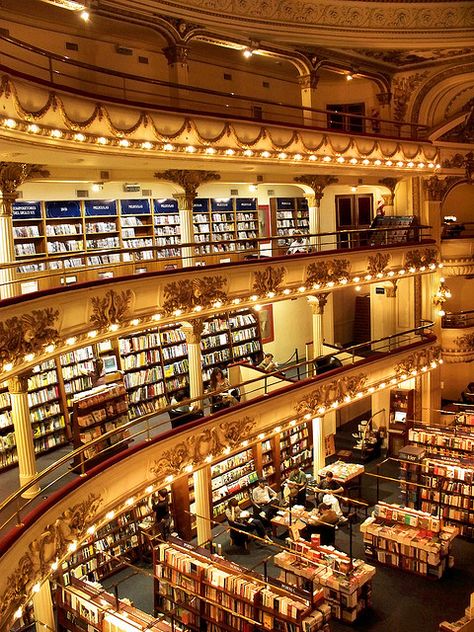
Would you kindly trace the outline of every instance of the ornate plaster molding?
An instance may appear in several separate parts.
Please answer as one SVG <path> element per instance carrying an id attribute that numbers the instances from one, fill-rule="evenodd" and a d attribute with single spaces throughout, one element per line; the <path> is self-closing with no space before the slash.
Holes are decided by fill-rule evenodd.
<path id="1" fill-rule="evenodd" d="M 449 190 L 457 183 L 461 182 L 463 178 L 456 176 L 449 176 L 443 179 L 438 178 L 438 176 L 433 176 L 428 179 L 423 179 L 423 186 L 429 201 L 443 201 L 444 198 Z M 446 166 L 445 162 L 443 166 Z"/>
<path id="2" fill-rule="evenodd" d="M 266 296 L 270 293 L 274 293 L 278 292 L 286 274 L 285 268 L 283 266 L 279 267 L 268 266 L 262 271 L 257 270 L 254 274 L 253 290 L 260 296 Z"/>
<path id="3" fill-rule="evenodd" d="M 386 297 L 389 298 L 396 298 L 398 286 L 398 281 L 396 280 L 390 280 L 390 285 L 386 286 L 385 291 L 386 289 Z"/>
<path id="4" fill-rule="evenodd" d="M 464 167 L 465 171 L 465 176 L 466 180 L 470 183 L 474 183 L 474 152 L 470 151 L 463 156 L 462 154 L 455 154 L 453 158 L 449 160 L 445 160 L 443 163 L 443 167 L 448 168 L 457 168 Z"/>
<path id="5" fill-rule="evenodd" d="M 16 199 L 18 195 L 18 189 L 28 178 L 36 176 L 49 177 L 49 172 L 34 164 L 7 162 L 0 162 L 0 190 L 1 196 L 6 203 L 0 206 L 0 215 L 12 215 L 12 204 Z"/>
<path id="6" fill-rule="evenodd" d="M 164 296 L 163 309 L 166 314 L 172 314 L 178 312 L 190 312 L 198 308 L 204 308 L 217 307 L 216 303 L 227 301 L 227 279 L 222 276 L 205 276 L 201 278 L 180 280 L 167 284 L 164 289 Z"/>
<path id="7" fill-rule="evenodd" d="M 373 276 L 377 276 L 379 274 L 385 275 L 387 266 L 392 256 L 388 253 L 383 253 L 379 252 L 374 255 L 369 255 L 367 268 L 369 273 Z"/>
<path id="8" fill-rule="evenodd" d="M 91 297 L 92 313 L 90 317 L 90 322 L 100 331 L 106 330 L 112 325 L 119 324 L 123 324 L 126 320 L 130 318 L 130 309 L 133 297 L 132 290 L 125 290 L 118 292 L 112 289 L 107 292 L 104 297 Z"/>
<path id="9" fill-rule="evenodd" d="M 314 195 L 316 202 L 318 206 L 324 194 L 324 189 L 329 186 L 338 182 L 338 178 L 328 175 L 303 174 L 294 178 L 295 182 L 307 185 L 314 191 Z"/>
<path id="10" fill-rule="evenodd" d="M 56 321 L 59 316 L 59 311 L 51 308 L 40 310 L 34 310 L 29 314 L 23 314 L 20 318 L 16 316 L 0 322 L 0 363 L 15 363 L 24 360 L 28 354 L 35 354 L 44 352 L 45 347 L 56 342 L 59 338 L 59 333 Z"/>
<path id="11" fill-rule="evenodd" d="M 199 344 L 201 341 L 202 334 L 204 330 L 205 322 L 203 318 L 197 318 L 188 323 L 182 323 L 181 328 L 185 336 L 187 344 Z"/>
<path id="12" fill-rule="evenodd" d="M 444 272 L 446 276 L 465 276 L 474 274 L 474 257 L 470 256 L 471 257 L 461 257 L 451 258 L 443 257 Z"/>
<path id="13" fill-rule="evenodd" d="M 331 261 L 321 261 L 309 264 L 306 273 L 306 284 L 316 289 L 328 284 L 337 282 L 339 279 L 344 278 L 348 279 L 350 275 L 350 262 L 345 259 L 334 259 Z"/>
<path id="14" fill-rule="evenodd" d="M 101 495 L 91 493 L 86 500 L 67 509 L 59 516 L 53 524 L 47 525 L 42 534 L 35 540 L 29 544 L 25 552 L 20 559 L 17 566 L 8 578 L 6 592 L 0 597 L 0 621 L 11 621 L 17 608 L 25 602 L 25 597 L 33 594 L 33 586 L 51 573 L 51 565 L 61 559 L 66 555 L 69 544 L 76 540 L 84 539 L 88 525 L 93 522 L 103 502 Z"/>
<path id="15" fill-rule="evenodd" d="M 379 179 L 379 183 L 386 187 L 390 190 L 390 198 L 388 204 L 393 207 L 394 202 L 395 190 L 396 186 L 401 179 L 399 178 L 387 177 L 385 178 Z"/>
<path id="16" fill-rule="evenodd" d="M 404 122 L 408 107 L 408 104 L 412 97 L 415 91 L 428 76 L 428 72 L 418 73 L 394 79 L 393 84 L 393 113 L 395 121 Z"/>
<path id="17" fill-rule="evenodd" d="M 331 407 L 334 402 L 343 402 L 345 397 L 354 397 L 364 386 L 367 381 L 367 375 L 362 373 L 352 376 L 342 376 L 319 386 L 298 402 L 295 407 L 297 414 L 309 414 L 313 416 L 322 414 Z"/>
<path id="18" fill-rule="evenodd" d="M 197 197 L 197 191 L 200 186 L 207 182 L 219 180 L 221 176 L 215 172 L 200 170 L 168 170 L 161 172 L 155 172 L 154 178 L 170 181 L 180 186 L 184 189 L 184 197 L 179 194 L 175 196 L 182 209 L 192 211 L 194 199 Z"/>
<path id="19" fill-rule="evenodd" d="M 9 393 L 14 394 L 24 394 L 28 393 L 28 384 L 29 374 L 24 374 L 20 375 L 17 375 L 10 378 L 7 383 L 8 385 L 8 389 Z"/>
<path id="20" fill-rule="evenodd" d="M 407 379 L 416 375 L 421 372 L 424 367 L 429 367 L 431 363 L 440 358 L 441 354 L 441 349 L 438 345 L 430 348 L 418 351 L 411 354 L 401 362 L 395 365 L 395 372 L 399 378 L 406 375 Z"/>
<path id="21" fill-rule="evenodd" d="M 163 456 L 154 462 L 150 471 L 157 477 L 172 475 L 174 476 L 185 473 L 186 467 L 204 464 L 206 457 L 221 453 L 226 449 L 231 450 L 240 445 L 244 439 L 249 439 L 255 427 L 255 418 L 246 416 L 239 419 L 228 421 L 201 430 L 197 429 L 193 435 L 188 436 L 169 450 L 164 451 Z"/>
<path id="22" fill-rule="evenodd" d="M 323 315 L 328 299 L 330 292 L 322 293 L 315 295 L 317 296 L 312 296 L 308 297 L 309 304 L 310 304 L 313 315 Z"/>
<path id="23" fill-rule="evenodd" d="M 419 268 L 423 266 L 427 267 L 433 264 L 438 264 L 438 251 L 433 248 L 425 248 L 423 249 L 419 249 L 408 251 L 405 255 L 405 266 L 408 268 L 412 267 Z"/>
<path id="24" fill-rule="evenodd" d="M 177 63 L 186 65 L 188 61 L 189 47 L 182 44 L 174 44 L 163 49 L 163 52 L 166 58 L 169 66 Z"/>

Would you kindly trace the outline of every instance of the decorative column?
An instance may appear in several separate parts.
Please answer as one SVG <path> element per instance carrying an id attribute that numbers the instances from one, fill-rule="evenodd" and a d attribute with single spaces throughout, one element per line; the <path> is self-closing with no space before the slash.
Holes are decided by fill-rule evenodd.
<path id="1" fill-rule="evenodd" d="M 376 95 L 379 106 L 378 109 L 379 115 L 378 119 L 391 120 L 391 109 L 390 107 L 392 95 L 391 92 L 383 92 Z M 393 130 L 384 129 L 384 125 L 386 126 L 388 124 L 379 121 L 379 127 L 377 130 L 377 121 L 373 121 L 372 125 L 374 133 L 386 133 L 390 134 Z"/>
<path id="2" fill-rule="evenodd" d="M 202 333 L 204 326 L 204 319 L 196 319 L 188 323 L 182 324 L 181 329 L 185 335 L 188 349 L 189 371 L 189 375 L 190 395 L 191 399 L 202 397 L 203 393 L 202 358 L 200 343 Z M 199 407 L 202 408 L 202 399 Z"/>
<path id="3" fill-rule="evenodd" d="M 437 368 L 421 375 L 421 385 L 422 389 L 421 398 L 421 416 L 416 419 L 421 419 L 422 423 L 428 425 L 439 424 L 440 420 L 441 396 L 441 368 L 439 365 Z"/>
<path id="4" fill-rule="evenodd" d="M 34 615 L 36 622 L 36 632 L 49 632 L 55 630 L 55 620 L 51 594 L 50 582 L 47 580 L 39 586 L 39 591 L 34 593 L 32 598 Z"/>
<path id="5" fill-rule="evenodd" d="M 313 476 L 317 481 L 318 477 L 318 472 L 325 466 L 325 462 L 324 417 L 314 417 L 312 420 L 313 452 Z"/>
<path id="6" fill-rule="evenodd" d="M 182 44 L 175 44 L 162 49 L 168 62 L 169 74 L 169 80 L 174 86 L 170 88 L 170 96 L 175 106 L 184 106 L 183 102 L 187 97 L 187 93 L 186 88 L 189 84 L 189 66 L 187 60 L 189 51 L 188 47 Z"/>
<path id="7" fill-rule="evenodd" d="M 156 178 L 173 182 L 181 187 L 185 192 L 173 195 L 178 202 L 180 222 L 181 242 L 184 245 L 181 250 L 182 264 L 183 268 L 193 266 L 194 223 L 193 225 L 193 206 L 199 186 L 207 182 L 221 179 L 220 175 L 214 172 L 194 170 L 167 170 L 163 172 L 157 172 L 154 174 Z"/>
<path id="8" fill-rule="evenodd" d="M 312 313 L 313 350 L 313 359 L 314 359 L 324 354 L 323 344 L 324 345 L 323 321 L 324 309 L 327 303 L 329 293 L 322 293 L 317 295 L 308 297 L 308 301 L 310 305 Z"/>
<path id="9" fill-rule="evenodd" d="M 210 541 L 212 537 L 212 526 L 211 521 L 212 517 L 211 510 L 211 484 L 210 467 L 205 467 L 196 471 L 193 476 L 196 512 L 197 540 L 197 546 L 202 545 L 206 542 Z"/>
<path id="10" fill-rule="evenodd" d="M 338 178 L 331 176 L 325 176 L 310 174 L 306 174 L 294 178 L 295 182 L 303 184 L 309 187 L 313 190 L 313 195 L 309 194 L 307 195 L 309 210 L 309 229 L 311 235 L 316 235 L 321 232 L 320 221 L 320 208 L 321 200 L 324 194 L 324 189 L 328 186 L 338 182 Z M 320 249 L 320 237 L 311 236 L 310 243 L 314 249 Z"/>
<path id="11" fill-rule="evenodd" d="M 442 224 L 441 217 L 441 211 L 443 199 L 448 191 L 460 178 L 456 177 L 449 177 L 442 180 L 435 175 L 423 181 L 423 186 L 425 194 L 421 216 L 422 222 L 432 227 L 432 238 L 439 243 L 441 236 L 441 228 Z"/>
<path id="12" fill-rule="evenodd" d="M 394 208 L 395 190 L 397 183 L 401 180 L 398 178 L 394 178 L 388 177 L 379 180 L 378 182 L 390 190 L 390 196 L 383 195 L 384 202 L 383 213 L 390 216 L 394 214 Z"/>
<path id="13" fill-rule="evenodd" d="M 10 378 L 7 383 L 11 401 L 12 413 L 12 419 L 14 427 L 17 448 L 19 471 L 20 486 L 25 485 L 35 477 L 37 473 L 34 447 L 33 432 L 30 417 L 28 398 L 28 377 L 25 375 L 21 375 Z M 39 485 L 34 485 L 21 495 L 25 498 L 34 498 L 40 491 Z"/>
<path id="14" fill-rule="evenodd" d="M 315 108 L 316 91 L 319 80 L 316 70 L 311 70 L 309 73 L 299 76 L 298 81 L 300 86 L 302 107 L 311 109 Z M 309 126 L 318 124 L 318 121 L 314 118 L 318 115 L 310 110 L 303 110 L 303 124 Z"/>

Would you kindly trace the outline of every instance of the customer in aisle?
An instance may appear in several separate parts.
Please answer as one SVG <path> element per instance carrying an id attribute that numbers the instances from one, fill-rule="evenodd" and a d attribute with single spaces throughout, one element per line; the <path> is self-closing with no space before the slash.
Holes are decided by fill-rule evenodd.
<path id="1" fill-rule="evenodd" d="M 232 497 L 229 501 L 225 514 L 230 526 L 249 533 L 254 533 L 260 538 L 272 541 L 266 534 L 265 528 L 262 522 L 259 518 L 252 517 L 248 511 L 242 510 L 237 499 Z"/>
<path id="2" fill-rule="evenodd" d="M 155 513 L 155 535 L 160 537 L 161 540 L 166 540 L 170 534 L 171 528 L 171 518 L 169 506 L 168 492 L 165 488 L 158 491 L 157 499 L 152 504 L 152 508 Z"/>
<path id="3" fill-rule="evenodd" d="M 283 497 L 291 506 L 296 505 L 300 505 L 304 507 L 306 504 L 306 498 L 307 478 L 303 468 L 300 466 L 293 460 L 294 468 L 286 481 L 285 480 L 283 491 Z"/>
<path id="4" fill-rule="evenodd" d="M 213 370 L 210 377 L 210 384 L 207 392 L 211 394 L 211 412 L 215 412 L 222 409 L 227 408 L 238 403 L 239 397 L 238 389 L 232 387 L 228 379 L 220 368 L 216 366 Z"/>
<path id="5" fill-rule="evenodd" d="M 278 494 L 269 486 L 264 478 L 260 478 L 256 487 L 252 491 L 252 500 L 254 508 L 255 517 L 261 519 L 265 527 L 270 526 L 270 522 L 272 518 L 278 510 Z"/>
<path id="6" fill-rule="evenodd" d="M 345 491 L 341 484 L 334 480 L 334 476 L 331 471 L 327 471 L 324 478 L 313 488 L 315 493 L 317 494 L 317 499 L 318 503 L 322 503 L 325 494 L 341 494 Z"/>
<path id="7" fill-rule="evenodd" d="M 256 368 L 263 370 L 267 373 L 271 373 L 278 370 L 278 364 L 274 360 L 274 355 L 271 353 L 265 353 L 262 361 L 258 364 Z"/>
<path id="8" fill-rule="evenodd" d="M 194 420 L 198 419 L 204 415 L 203 411 L 198 408 L 196 403 L 185 403 L 185 400 L 189 399 L 190 395 L 188 386 L 183 389 L 181 389 L 174 394 L 170 402 L 173 407 L 169 412 L 172 428 L 175 428 Z"/>

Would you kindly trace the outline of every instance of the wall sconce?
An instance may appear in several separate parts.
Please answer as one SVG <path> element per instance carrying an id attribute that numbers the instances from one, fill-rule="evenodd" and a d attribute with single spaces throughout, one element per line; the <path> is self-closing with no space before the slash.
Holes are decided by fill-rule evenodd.
<path id="1" fill-rule="evenodd" d="M 444 278 L 440 278 L 440 283 L 438 289 L 435 294 L 433 298 L 433 304 L 439 308 L 437 314 L 441 317 L 445 315 L 445 310 L 442 308 L 445 302 L 452 297 L 452 294 L 448 287 L 446 286 Z"/>

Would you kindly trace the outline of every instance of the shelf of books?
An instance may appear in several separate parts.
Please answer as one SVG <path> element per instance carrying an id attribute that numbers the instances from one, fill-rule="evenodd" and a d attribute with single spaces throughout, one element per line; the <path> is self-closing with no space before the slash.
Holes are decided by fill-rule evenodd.
<path id="1" fill-rule="evenodd" d="M 163 369 L 165 381 L 165 391 L 170 397 L 178 390 L 189 384 L 189 363 L 187 345 L 185 335 L 183 330 L 174 326 L 160 328 L 161 344 L 161 350 L 163 358 Z"/>
<path id="2" fill-rule="evenodd" d="M 452 622 L 444 621 L 440 623 L 439 628 L 439 632 L 474 632 L 474 593 L 471 593 L 470 598 L 470 603 L 466 608 L 464 614 L 461 618 L 456 621 Z"/>
<path id="3" fill-rule="evenodd" d="M 17 463 L 18 458 L 16 448 L 16 442 L 11 412 L 10 394 L 5 384 L 0 390 L 0 471 L 13 466 Z"/>
<path id="4" fill-rule="evenodd" d="M 467 456 L 473 453 L 474 447 L 474 427 L 467 426 L 460 429 L 456 427 L 446 427 L 440 428 L 425 426 L 423 428 L 417 427 L 410 429 L 408 437 L 410 443 L 424 446 L 427 456 L 434 457 L 440 456 L 457 457 L 463 455 Z"/>
<path id="5" fill-rule="evenodd" d="M 75 579 L 67 586 L 57 585 L 56 594 L 57 619 L 59 632 L 109 632 L 117 632 L 125 630 L 129 632 L 141 632 L 146 630 L 152 632 L 171 632 L 171 625 L 135 608 L 128 599 L 119 599 L 114 595 L 109 594 L 99 582 Z"/>
<path id="6" fill-rule="evenodd" d="M 297 466 L 301 466 L 308 469 L 312 463 L 312 441 L 310 437 L 310 425 L 306 423 L 285 431 L 280 434 L 279 448 L 280 454 L 280 483 L 287 478 L 290 472 Z"/>
<path id="7" fill-rule="evenodd" d="M 146 248 L 153 247 L 153 221 L 150 200 L 146 199 L 120 200 L 120 226 L 122 243 L 122 247 L 128 249 L 137 249 L 133 256 L 137 259 L 148 260 L 154 258 L 153 250 L 146 250 Z M 124 260 L 129 260 L 131 255 L 124 255 Z"/>
<path id="8" fill-rule="evenodd" d="M 235 198 L 236 227 L 237 239 L 241 241 L 237 246 L 237 250 L 254 251 L 259 251 L 258 242 L 254 241 L 259 237 L 258 209 L 257 202 L 257 198 Z"/>
<path id="9" fill-rule="evenodd" d="M 246 309 L 235 312 L 229 313 L 228 317 L 231 334 L 232 356 L 233 361 L 239 361 L 246 360 L 255 363 L 261 354 L 262 350 L 258 317 L 256 313 L 250 309 Z"/>
<path id="10" fill-rule="evenodd" d="M 46 247 L 45 242 L 45 226 L 42 213 L 41 203 L 36 201 L 20 201 L 13 204 L 12 218 L 14 245 L 16 259 L 21 260 L 21 258 L 32 258 L 36 256 L 45 256 Z M 38 264 L 38 270 L 45 267 Z M 20 267 L 20 271 L 29 272 Z"/>
<path id="11" fill-rule="evenodd" d="M 193 205 L 194 240 L 196 244 L 203 244 L 195 246 L 195 253 L 201 255 L 207 254 L 211 252 L 211 247 L 209 242 L 211 242 L 211 232 L 210 201 L 206 198 L 195 198 Z"/>
<path id="12" fill-rule="evenodd" d="M 383 564 L 395 567 L 427 577 L 438 579 L 442 577 L 446 569 L 454 563 L 450 551 L 453 540 L 460 532 L 455 526 L 445 525 L 443 520 L 425 512 L 403 507 L 399 505 L 380 502 L 375 507 L 372 515 L 362 523 L 360 529 L 363 534 L 365 553 L 368 558 Z"/>
<path id="13" fill-rule="evenodd" d="M 398 458 L 400 459 L 400 491 L 402 504 L 407 507 L 416 509 L 420 509 L 420 495 L 421 475 L 421 462 L 425 454 L 425 449 L 421 446 L 411 445 L 407 445 L 400 450 Z"/>
<path id="14" fill-rule="evenodd" d="M 355 559 L 351 561 L 348 555 L 335 549 L 331 546 L 319 545 L 317 537 L 313 536 L 313 541 L 309 543 L 301 539 L 296 541 L 287 538 L 286 545 L 288 549 L 276 554 L 273 560 L 276 567 L 280 569 L 280 579 L 287 583 L 314 593 L 322 592 L 324 598 L 331 609 L 332 617 L 352 624 L 372 603 L 372 581 L 376 569 L 362 560 Z"/>
<path id="15" fill-rule="evenodd" d="M 169 617 L 173 615 L 177 621 L 191 630 L 205 630 L 209 632 L 236 631 L 246 632 L 253 629 L 273 630 L 285 630 L 293 632 L 313 632 L 327 629 L 330 611 L 320 595 L 315 596 L 270 578 L 265 581 L 256 573 L 251 573 L 244 568 L 211 554 L 205 549 L 195 547 L 171 537 L 168 543 L 160 544 L 154 551 L 155 599 L 155 613 L 162 612 Z"/>
<path id="16" fill-rule="evenodd" d="M 73 445 L 75 449 L 100 437 L 107 432 L 119 427 L 128 421 L 128 404 L 127 391 L 122 383 L 112 383 L 94 387 L 88 391 L 74 396 L 73 401 L 72 428 Z M 84 451 L 85 465 L 87 469 L 97 464 L 99 458 L 103 459 L 127 447 L 127 431 L 117 433 L 90 446 Z M 75 463 L 77 467 L 81 462 L 78 458 Z"/>
<path id="17" fill-rule="evenodd" d="M 156 245 L 162 247 L 157 253 L 157 258 L 173 258 L 181 256 L 181 250 L 178 246 L 180 245 L 181 241 L 180 220 L 177 200 L 173 199 L 153 199 L 154 211 L 154 232 Z"/>
<path id="18" fill-rule="evenodd" d="M 309 209 L 307 200 L 302 197 L 297 198 L 270 198 L 270 204 L 272 220 L 272 235 L 282 237 L 278 241 L 278 249 L 283 250 L 280 254 L 286 251 L 292 240 L 292 235 L 297 231 L 304 233 L 309 233 Z"/>
<path id="19" fill-rule="evenodd" d="M 218 520 L 223 519 L 228 502 L 232 498 L 236 498 L 242 506 L 248 505 L 250 501 L 250 494 L 253 487 L 257 484 L 258 476 L 253 450 L 249 448 L 231 456 L 211 466 L 211 478 L 213 513 L 213 519 Z"/>

